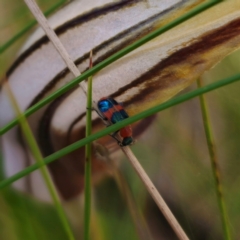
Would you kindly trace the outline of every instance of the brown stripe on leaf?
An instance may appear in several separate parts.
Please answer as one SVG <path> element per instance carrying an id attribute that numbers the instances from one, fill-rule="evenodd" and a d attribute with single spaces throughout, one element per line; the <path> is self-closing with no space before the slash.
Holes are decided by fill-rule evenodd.
<path id="1" fill-rule="evenodd" d="M 111 96 L 116 97 L 120 96 L 128 91 L 132 88 L 139 88 L 139 92 L 130 97 L 125 103 L 127 105 L 141 105 L 138 103 L 145 101 L 149 96 L 171 87 L 172 85 L 176 85 L 178 81 L 183 81 L 188 78 L 192 80 L 186 84 L 188 85 L 206 70 L 213 66 L 218 61 L 211 61 L 211 56 L 207 57 L 203 54 L 207 54 L 226 44 L 240 35 L 240 17 L 219 28 L 209 32 L 198 38 L 198 41 L 184 48 L 182 48 L 157 64 L 148 71 L 127 85 L 121 88 Z M 232 51 L 240 45 L 240 37 L 238 42 L 234 42 L 235 46 L 232 46 Z M 192 73 L 198 68 L 202 69 L 202 71 L 198 71 L 198 74 Z M 135 112 L 132 108 L 129 110 Z M 226 55 L 230 53 L 231 52 L 227 52 Z M 188 77 L 186 73 L 190 75 Z"/>
<path id="2" fill-rule="evenodd" d="M 105 48 L 110 48 L 105 54 L 101 55 L 96 59 L 94 60 L 93 65 L 96 65 L 122 49 L 133 43 L 139 39 L 145 36 L 154 30 L 154 26 L 148 26 L 149 22 L 153 22 L 157 19 L 162 15 L 167 13 L 173 10 L 173 8 L 169 8 L 169 9 L 143 21 L 132 27 L 124 31 L 123 31 L 92 49 L 94 55 L 98 55 L 99 52 Z M 31 106 L 38 102 L 40 100 L 50 91 L 55 87 L 58 82 L 68 74 L 71 73 L 67 67 L 64 69 L 51 80 L 50 80 L 46 87 L 37 95 L 30 105 Z M 74 61 L 77 66 L 81 64 L 89 58 L 89 54 L 88 52 Z M 121 38 L 122 43 L 114 47 L 110 45 L 114 43 Z M 176 5 L 179 6 L 183 5 L 184 1 Z M 88 68 L 81 71 L 84 72 L 89 69 Z M 144 30 L 144 25 L 146 26 Z M 81 21 L 76 21 L 79 22 Z"/>
<path id="3" fill-rule="evenodd" d="M 129 7 L 138 2 L 143 0 L 124 0 L 119 3 L 113 3 L 106 5 L 101 8 L 99 8 L 92 10 L 92 11 L 77 17 L 71 20 L 56 28 L 55 31 L 57 35 L 60 35 L 64 33 L 70 29 L 74 27 L 82 24 L 93 19 L 95 19 L 107 14 L 107 13 L 128 7 Z M 35 51 L 41 47 L 43 45 L 49 43 L 49 38 L 45 35 L 38 40 L 17 58 L 8 71 L 6 75 L 9 77 L 12 73 L 20 64 L 22 62 Z"/>
<path id="4" fill-rule="evenodd" d="M 93 65 L 96 65 L 109 57 L 135 41 L 140 38 L 146 35 L 153 30 L 152 28 L 148 28 L 142 31 L 136 37 L 135 35 L 131 36 L 130 32 L 136 30 L 137 26 L 132 28 L 126 31 L 124 31 L 105 42 L 100 45 L 96 47 L 92 50 L 96 56 L 103 48 L 105 48 L 112 43 L 114 43 L 117 39 L 121 38 L 124 39 L 129 33 L 130 37 L 130 38 L 125 40 L 120 44 L 113 48 L 109 48 L 109 50 L 104 54 L 100 56 L 96 59 L 93 61 Z M 50 92 L 66 75 L 70 73 L 69 69 L 67 67 L 58 74 L 51 80 L 49 80 L 49 82 L 44 88 L 34 99 L 29 106 L 29 107 L 34 105 Z M 81 57 L 76 60 L 75 63 L 77 66 L 81 64 L 89 58 L 89 53 L 86 53 Z M 71 90 L 78 88 L 77 82 L 76 84 L 77 86 L 72 88 Z M 88 67 L 82 71 L 83 72 L 84 72 L 89 69 L 88 68 Z"/>
<path id="5" fill-rule="evenodd" d="M 63 198 L 67 200 L 72 198 L 78 195 L 83 190 L 85 154 L 85 147 L 82 147 L 77 150 L 66 155 L 60 159 L 49 164 L 48 166 L 53 177 L 53 179 L 59 190 Z M 109 171 L 110 167 L 107 162 L 106 162 L 95 153 L 95 145 L 93 145 L 92 150 L 92 167 L 93 181 L 103 177 Z M 57 147 L 56 151 L 81 139 L 85 138 L 85 126 L 81 127 L 71 128 L 70 136 L 68 138 L 68 142 L 63 143 Z M 133 130 L 135 138 L 144 132 L 144 131 L 154 120 L 156 116 L 152 116 L 143 120 L 133 124 Z M 96 141 L 96 142 L 104 147 L 109 148 L 109 146 L 113 146 L 110 151 L 115 151 L 119 149 L 118 143 L 108 135 Z M 94 132 L 95 132 L 105 127 L 102 122 L 99 118 L 93 121 L 93 128 Z M 66 135 L 57 131 L 52 131 L 51 134 L 54 135 L 54 139 L 66 139 Z M 76 126 L 77 120 L 72 123 Z M 79 119 L 82 119 L 82 116 L 79 116 Z"/>

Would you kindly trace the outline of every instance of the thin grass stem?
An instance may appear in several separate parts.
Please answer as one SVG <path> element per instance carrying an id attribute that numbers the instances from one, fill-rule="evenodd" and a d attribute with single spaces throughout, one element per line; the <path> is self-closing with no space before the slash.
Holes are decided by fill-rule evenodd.
<path id="1" fill-rule="evenodd" d="M 139 239 L 140 240 L 146 240 L 146 239 L 150 240 L 154 239 L 152 237 L 149 229 L 146 222 L 138 208 L 136 202 L 127 182 L 124 177 L 121 173 L 116 167 L 117 166 L 113 166 L 113 172 L 115 180 L 127 205 L 129 211 L 134 223 Z"/>
<path id="2" fill-rule="evenodd" d="M 1 181 L 6 178 L 6 175 L 4 170 L 4 166 L 2 152 L 1 150 L 0 155 L 0 181 Z M 0 146 L 2 146 L 1 141 L 1 137 L 0 140 Z"/>
<path id="3" fill-rule="evenodd" d="M 174 27 L 196 15 L 213 6 L 223 1 L 209 1 L 209 2 L 202 4 L 199 6 L 180 17 L 158 29 L 149 34 L 132 44 L 123 49 L 104 60 L 92 68 L 88 70 L 68 83 L 64 86 L 60 88 L 36 104 L 25 111 L 24 115 L 27 116 L 31 115 L 33 113 L 45 105 L 63 94 L 74 87 L 82 81 L 92 75 L 109 65 L 120 58 L 146 43 Z M 6 132 L 10 129 L 17 124 L 17 119 L 13 120 L 6 125 L 0 130 L 0 135 Z"/>
<path id="4" fill-rule="evenodd" d="M 213 174 L 217 199 L 220 211 L 221 219 L 224 232 L 224 239 L 227 240 L 232 240 L 231 235 L 227 213 L 225 202 L 223 195 L 222 184 L 221 185 L 220 174 L 220 170 L 218 164 L 218 160 L 216 151 L 214 138 L 213 136 L 212 129 L 208 112 L 207 110 L 206 101 L 203 95 L 199 96 L 200 101 L 202 116 L 205 133 L 209 152 L 212 170 L 212 174 Z M 199 88 L 203 86 L 201 77 L 197 82 Z"/>
<path id="5" fill-rule="evenodd" d="M 96 140 L 106 135 L 116 131 L 126 126 L 156 113 L 183 102 L 191 99 L 204 93 L 206 93 L 218 88 L 237 81 L 240 80 L 240 74 L 233 76 L 214 83 L 208 85 L 197 89 L 190 92 L 174 98 L 168 101 L 157 106 L 140 113 L 136 115 L 123 120 L 96 133 L 92 134 L 88 137 L 80 140 L 54 153 L 43 159 L 43 162 L 34 164 L 28 167 L 8 178 L 0 182 L 0 189 L 1 189 L 7 186 L 21 178 L 40 168 L 42 166 L 50 163 L 79 148 L 84 146 L 88 143 Z"/>
<path id="6" fill-rule="evenodd" d="M 1 46 L 0 49 L 0 54 L 2 54 L 4 52 L 20 38 L 32 28 L 36 25 L 37 21 L 36 20 L 32 20 L 31 22 L 27 24 L 24 28 L 15 35 Z M 66 0 L 62 0 L 60 1 L 46 11 L 45 11 L 44 15 L 47 16 L 54 12 L 56 10 L 62 5 L 66 2 Z"/>
<path id="7" fill-rule="evenodd" d="M 128 183 L 123 175 L 116 165 L 112 158 L 111 160 L 110 154 L 107 148 L 104 146 L 100 144 L 95 143 L 94 145 L 95 151 L 98 155 L 98 158 L 103 160 L 103 161 L 107 162 L 108 166 L 111 170 L 111 175 L 112 173 L 113 177 L 117 184 L 122 196 L 125 201 L 136 229 L 137 235 L 138 233 L 139 240 L 147 240 L 145 239 L 151 240 L 153 239 L 151 235 L 148 227 L 146 222 L 138 208 L 133 195 L 131 191 Z"/>
<path id="8" fill-rule="evenodd" d="M 40 25 L 43 29 L 50 40 L 66 64 L 69 69 L 73 74 L 76 78 L 77 77 L 81 74 L 79 70 L 63 45 L 58 37 L 54 31 L 50 26 L 46 18 L 43 14 L 41 10 L 38 6 L 35 0 L 24 0 L 30 10 Z M 82 89 L 85 94 L 86 96 L 87 94 L 87 87 L 85 83 L 86 82 L 80 82 L 79 85 Z"/>
<path id="9" fill-rule="evenodd" d="M 129 161 L 140 178 L 151 196 L 157 205 L 159 209 L 165 217 L 168 222 L 180 240 L 187 240 L 189 239 L 180 225 L 163 199 L 160 194 L 155 187 L 151 180 L 146 173 L 129 147 L 127 146 L 128 147 L 123 147 L 122 150 L 127 157 Z"/>
<path id="10" fill-rule="evenodd" d="M 85 164 L 85 172 L 84 176 L 85 178 L 84 195 L 85 199 L 84 204 L 85 204 L 84 209 L 84 240 L 89 240 L 90 238 L 90 233 L 91 213 L 91 164 L 92 152 L 91 147 L 92 143 L 91 142 L 87 144 L 86 143 L 85 150 L 86 159 Z M 86 122 L 86 137 L 90 136 L 91 135 L 92 127 L 92 77 L 91 75 L 88 79 L 87 97 L 87 101 Z M 92 66 L 92 52 L 90 52 L 90 69 Z"/>
<path id="11" fill-rule="evenodd" d="M 18 117 L 19 121 L 21 127 L 28 145 L 33 156 L 37 163 L 43 165 L 40 169 L 42 175 L 53 201 L 60 218 L 62 222 L 64 228 L 68 236 L 68 240 L 74 240 L 74 237 L 72 232 L 65 214 L 61 205 L 61 203 L 54 185 L 48 172 L 46 167 L 44 165 L 42 156 L 35 139 L 30 128 L 26 119 L 23 114 L 22 114 L 17 102 L 12 92 L 8 83 L 6 82 L 7 89 L 9 98 Z"/>
<path id="12" fill-rule="evenodd" d="M 240 74 L 239 74 L 223 79 L 214 83 L 210 84 L 182 95 L 174 98 L 161 104 L 142 112 L 136 115 L 126 119 L 111 126 L 103 130 L 88 137 L 88 139 L 92 139 L 89 141 L 93 141 L 99 138 L 112 132 L 114 132 L 123 127 L 130 124 L 163 110 L 193 98 L 201 94 L 206 93 L 218 88 L 222 87 L 240 80 Z M 12 120 L 12 122 L 13 126 L 9 126 L 10 124 L 6 125 L 1 129 L 0 130 L 0 135 L 2 135 L 10 129 L 15 125 Z M 31 114 L 30 109 L 29 109 L 25 112 L 24 116 L 29 115 Z M 14 121 L 18 121 L 17 117 Z M 85 141 L 86 139 L 84 139 L 79 141 Z M 83 74 L 81 76 L 85 74 L 83 72 Z"/>

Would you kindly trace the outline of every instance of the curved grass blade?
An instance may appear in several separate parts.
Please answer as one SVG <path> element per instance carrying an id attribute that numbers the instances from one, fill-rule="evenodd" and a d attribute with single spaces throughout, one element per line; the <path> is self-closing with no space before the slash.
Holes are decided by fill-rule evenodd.
<path id="1" fill-rule="evenodd" d="M 1 151 L 0 152 L 0 181 L 6 178 L 5 174 L 4 169 L 3 157 Z"/>
<path id="2" fill-rule="evenodd" d="M 70 82 L 36 104 L 24 112 L 25 117 L 30 115 L 48 103 L 53 100 L 60 96 L 67 91 L 71 89 L 75 86 L 80 82 L 99 71 L 105 67 L 139 47 L 151 40 L 155 38 L 163 33 L 185 21 L 196 15 L 213 6 L 221 2 L 223 2 L 214 0 L 216 1 L 211 1 L 204 3 L 192 10 L 180 17 L 158 29 L 125 48 L 108 58 L 98 64 L 91 69 L 85 72 L 80 76 L 76 78 Z M 0 129 L 0 136 L 6 132 L 10 129 L 17 124 L 17 118 Z"/>
<path id="3" fill-rule="evenodd" d="M 6 83 L 7 85 L 9 97 L 14 109 L 15 110 L 19 120 L 19 122 L 25 136 L 25 138 L 33 156 L 36 159 L 37 163 L 42 164 L 42 166 L 40 169 L 42 175 L 53 201 L 60 218 L 62 222 L 64 228 L 68 236 L 68 239 L 73 240 L 74 240 L 74 237 L 63 209 L 61 203 L 54 185 L 48 172 L 46 167 L 43 164 L 43 159 L 41 155 L 41 153 L 39 149 L 26 119 L 22 114 L 14 97 L 11 91 L 10 86 Z"/>
<path id="4" fill-rule="evenodd" d="M 91 142 L 85 145 L 85 156 L 86 154 L 85 160 L 85 172 L 84 176 L 85 180 L 84 191 L 84 205 L 85 203 L 84 210 L 84 240 L 89 240 L 90 238 L 90 230 L 91 210 L 91 162 L 92 154 L 91 147 L 92 143 Z M 92 77 L 91 75 L 88 79 L 87 98 L 86 125 L 86 137 L 90 136 L 91 135 L 92 127 Z M 89 68 L 92 68 L 92 52 L 90 52 L 90 64 Z"/>
<path id="5" fill-rule="evenodd" d="M 232 240 L 231 236 L 227 214 L 226 207 L 223 195 L 222 185 L 220 181 L 220 170 L 218 165 L 218 161 L 216 152 L 215 143 L 212 131 L 209 117 L 206 104 L 206 101 L 203 95 L 199 95 L 200 101 L 202 116 L 205 133 L 208 147 L 209 154 L 211 162 L 212 172 L 214 179 L 216 194 L 221 216 L 222 226 L 223 226 L 224 234 L 226 240 Z M 199 88 L 203 86 L 202 81 L 202 79 L 198 79 L 197 82 Z"/>
<path id="6" fill-rule="evenodd" d="M 80 140 L 54 153 L 43 159 L 43 162 L 34 164 L 30 166 L 10 177 L 0 182 L 0 189 L 5 187 L 32 172 L 38 169 L 42 166 L 50 163 L 75 150 L 86 145 L 86 144 L 113 132 L 118 130 L 123 127 L 161 111 L 178 104 L 191 99 L 204 93 L 206 93 L 216 89 L 235 82 L 240 80 L 240 74 L 233 76 L 208 85 L 197 89 L 190 92 L 174 98 L 166 102 L 136 115 L 128 118 L 109 127 L 104 129 L 103 130 L 91 135 L 88 137 Z"/>

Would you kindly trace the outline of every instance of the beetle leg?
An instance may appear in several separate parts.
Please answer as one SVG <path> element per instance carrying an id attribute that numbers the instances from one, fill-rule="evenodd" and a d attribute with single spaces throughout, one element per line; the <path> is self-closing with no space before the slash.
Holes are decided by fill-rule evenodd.
<path id="1" fill-rule="evenodd" d="M 120 147 L 121 145 L 122 147 L 122 144 L 120 140 L 116 137 L 116 135 L 119 131 L 119 130 L 113 133 L 114 134 L 109 134 L 110 136 L 116 140 Z"/>
<path id="2" fill-rule="evenodd" d="M 115 132 L 111 134 L 111 136 L 116 137 L 116 134 L 120 131 L 118 130 L 116 131 Z"/>
<path id="3" fill-rule="evenodd" d="M 107 121 L 108 119 L 107 118 L 102 116 L 96 109 L 97 108 L 92 107 L 91 109 L 90 108 L 86 107 L 87 110 L 90 110 L 88 109 L 92 110 L 94 110 L 103 121 Z"/>

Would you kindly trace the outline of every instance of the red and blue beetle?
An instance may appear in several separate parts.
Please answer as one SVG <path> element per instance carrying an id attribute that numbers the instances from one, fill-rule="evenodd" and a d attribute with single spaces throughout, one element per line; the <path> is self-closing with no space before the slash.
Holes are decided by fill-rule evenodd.
<path id="1" fill-rule="evenodd" d="M 110 97 L 103 97 L 98 101 L 97 105 L 100 115 L 101 118 L 110 125 L 121 121 L 129 117 L 129 116 L 122 106 L 122 105 L 117 102 L 117 101 Z M 128 125 L 110 135 L 117 141 L 120 146 L 127 146 L 133 143 L 132 132 L 132 126 Z M 115 135 L 119 132 L 122 138 L 121 142 Z"/>

